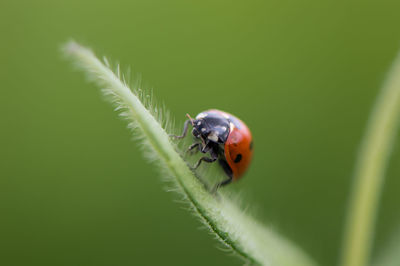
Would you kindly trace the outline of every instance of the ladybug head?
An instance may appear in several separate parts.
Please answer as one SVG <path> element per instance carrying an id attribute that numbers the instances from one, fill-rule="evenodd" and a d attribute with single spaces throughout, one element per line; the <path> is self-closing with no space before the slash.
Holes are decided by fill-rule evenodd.
<path id="1" fill-rule="evenodd" d="M 229 123 L 225 120 L 216 119 L 211 117 L 206 117 L 204 118 L 200 118 L 192 121 L 193 128 L 192 133 L 194 137 L 203 139 L 206 143 L 210 142 L 217 143 L 225 143 L 229 133 Z"/>
<path id="2" fill-rule="evenodd" d="M 202 120 L 204 119 L 195 119 L 197 120 L 192 120 L 192 127 L 193 125 L 192 135 L 197 138 L 202 138 L 205 140 L 206 140 L 208 135 L 209 135 L 210 131 L 207 127 L 206 123 Z"/>
<path id="3" fill-rule="evenodd" d="M 201 137 L 201 133 L 199 131 L 196 127 L 193 127 L 192 134 L 194 137 L 199 138 Z"/>

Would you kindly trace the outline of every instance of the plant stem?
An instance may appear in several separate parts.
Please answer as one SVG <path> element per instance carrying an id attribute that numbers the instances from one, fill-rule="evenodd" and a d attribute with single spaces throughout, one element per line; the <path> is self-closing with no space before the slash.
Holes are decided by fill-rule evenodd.
<path id="1" fill-rule="evenodd" d="M 226 196 L 220 195 L 219 199 L 205 190 L 203 184 L 199 182 L 193 172 L 175 149 L 166 132 L 154 116 L 150 107 L 146 107 L 121 79 L 119 72 L 115 73 L 109 69 L 108 64 L 100 61 L 91 50 L 74 42 L 70 42 L 64 46 L 64 53 L 72 58 L 88 75 L 94 81 L 103 88 L 104 93 L 110 96 L 117 105 L 125 111 L 125 116 L 132 121 L 142 135 L 144 144 L 152 153 L 153 159 L 158 162 L 170 179 L 176 186 L 178 191 L 190 205 L 193 211 L 218 239 L 228 248 L 248 263 L 256 263 L 264 265 L 285 266 L 308 266 L 315 265 L 313 261 L 294 244 L 270 229 L 266 227 L 232 203 Z"/>
<path id="2" fill-rule="evenodd" d="M 374 228 L 380 195 L 383 185 L 384 177 L 392 147 L 395 140 L 397 130 L 400 119 L 400 56 L 398 56 L 394 63 L 384 86 L 376 102 L 368 123 L 366 134 L 363 139 L 358 159 L 355 170 L 355 178 L 352 190 L 347 217 L 347 222 L 345 231 L 341 262 L 341 266 L 366 266 L 369 262 L 374 232 Z"/>
<path id="3" fill-rule="evenodd" d="M 400 228 L 396 228 L 398 229 L 393 233 L 391 235 L 388 240 L 389 240 L 386 244 L 381 246 L 378 255 L 371 264 L 373 266 L 398 266 L 400 261 Z"/>

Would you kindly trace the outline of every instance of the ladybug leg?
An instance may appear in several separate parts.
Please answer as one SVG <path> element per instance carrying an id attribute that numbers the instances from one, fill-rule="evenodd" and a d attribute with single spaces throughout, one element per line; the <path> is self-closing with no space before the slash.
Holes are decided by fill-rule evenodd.
<path id="1" fill-rule="evenodd" d="M 197 169 L 200 165 L 202 161 L 209 163 L 215 162 L 216 160 L 216 158 L 203 157 L 201 158 L 200 158 L 198 162 L 197 162 L 193 168 L 193 169 Z"/>
<path id="2" fill-rule="evenodd" d="M 233 175 L 232 170 L 228 164 L 225 160 L 220 159 L 219 162 L 225 173 L 228 177 L 227 179 L 222 181 L 223 182 L 218 183 L 213 187 L 212 192 L 213 193 L 215 193 L 218 189 L 219 188 L 223 186 L 227 185 L 232 182 L 233 178 Z"/>
<path id="3" fill-rule="evenodd" d="M 227 176 L 232 178 L 233 174 L 231 167 L 229 166 L 226 160 L 221 159 L 218 161 Z"/>
<path id="4" fill-rule="evenodd" d="M 187 152 L 191 153 L 189 154 L 195 154 L 193 153 L 197 152 L 201 150 L 201 143 L 195 143 L 191 145 L 190 145 L 186 151 Z M 196 149 L 197 147 L 197 151 Z"/>
<path id="5" fill-rule="evenodd" d="M 221 182 L 216 184 L 211 191 L 213 193 L 215 193 L 219 188 L 229 184 L 232 182 L 233 178 L 234 177 L 230 176 L 225 180 L 224 180 Z"/>
<path id="6" fill-rule="evenodd" d="M 184 124 L 184 129 L 183 127 L 182 135 L 178 136 L 179 135 L 170 134 L 169 136 L 177 139 L 181 139 L 185 137 L 187 133 L 189 124 L 192 121 L 190 120 L 186 120 Z"/>
<path id="7" fill-rule="evenodd" d="M 200 165 L 202 161 L 209 163 L 215 162 L 218 158 L 218 154 L 214 152 L 213 151 L 212 149 L 210 153 L 211 157 L 212 158 L 206 157 L 201 157 L 198 162 L 197 162 L 193 168 L 193 169 L 197 169 Z"/>

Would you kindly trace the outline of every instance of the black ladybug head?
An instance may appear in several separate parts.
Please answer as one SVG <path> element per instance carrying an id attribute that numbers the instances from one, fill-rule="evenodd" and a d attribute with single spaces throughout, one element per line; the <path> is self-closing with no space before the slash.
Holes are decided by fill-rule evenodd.
<path id="1" fill-rule="evenodd" d="M 193 131 L 197 131 L 195 132 L 203 136 L 206 135 L 209 133 L 209 129 L 207 125 L 203 119 L 197 119 L 193 121 Z"/>
<path id="2" fill-rule="evenodd" d="M 219 116 L 208 115 L 205 117 L 193 120 L 193 129 L 192 134 L 197 138 L 201 138 L 208 142 L 221 143 L 225 143 L 228 137 L 230 131 L 229 122 L 227 119 Z"/>
<path id="3" fill-rule="evenodd" d="M 201 133 L 199 131 L 196 127 L 193 127 L 192 134 L 194 137 L 199 138 L 201 137 Z"/>

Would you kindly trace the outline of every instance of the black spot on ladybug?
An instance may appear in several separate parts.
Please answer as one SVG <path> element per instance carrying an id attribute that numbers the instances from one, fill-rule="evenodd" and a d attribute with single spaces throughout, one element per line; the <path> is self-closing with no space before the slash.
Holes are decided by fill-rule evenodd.
<path id="1" fill-rule="evenodd" d="M 249 146 L 249 149 L 252 150 L 253 150 L 253 142 L 252 140 Z"/>
<path id="2" fill-rule="evenodd" d="M 238 154 L 235 159 L 234 162 L 235 163 L 239 163 L 241 161 L 242 157 L 242 155 L 240 154 Z"/>

